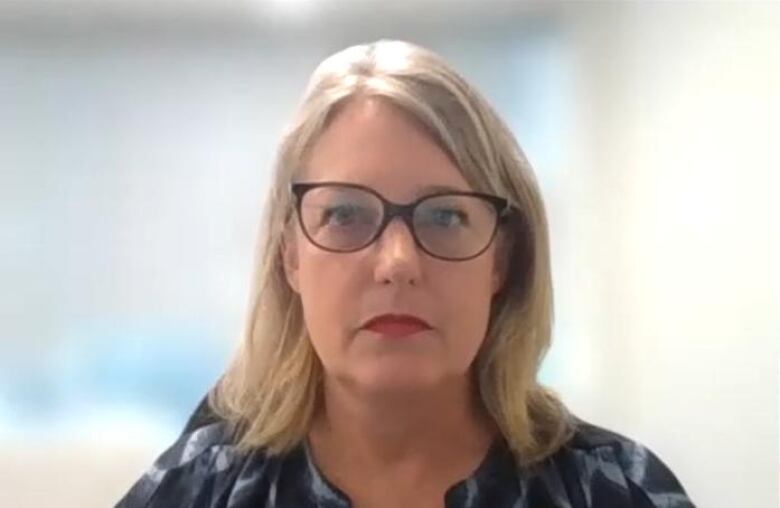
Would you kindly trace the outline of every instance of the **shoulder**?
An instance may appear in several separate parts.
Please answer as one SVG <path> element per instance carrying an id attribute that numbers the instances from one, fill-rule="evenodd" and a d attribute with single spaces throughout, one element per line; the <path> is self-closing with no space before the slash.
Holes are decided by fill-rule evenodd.
<path id="1" fill-rule="evenodd" d="M 207 508 L 230 505 L 230 501 L 245 494 L 242 490 L 242 475 L 246 475 L 251 461 L 251 472 L 254 490 L 261 486 L 263 477 L 273 468 L 275 460 L 260 453 L 248 454 L 240 452 L 232 441 L 225 422 L 216 422 L 184 433 L 155 460 L 118 503 L 115 508 L 149 508 L 173 506 Z"/>
<path id="2" fill-rule="evenodd" d="M 570 440 L 541 466 L 543 471 L 550 472 L 552 468 L 566 497 L 582 498 L 582 506 L 620 506 L 650 508 L 690 508 L 694 506 L 679 481 L 666 464 L 653 452 L 645 446 L 619 433 L 600 427 L 579 419 L 575 419 L 575 432 Z"/>

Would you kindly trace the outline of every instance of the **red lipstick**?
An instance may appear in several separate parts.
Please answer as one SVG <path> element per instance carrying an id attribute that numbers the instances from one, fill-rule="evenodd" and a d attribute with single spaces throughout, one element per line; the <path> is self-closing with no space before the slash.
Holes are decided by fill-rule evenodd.
<path id="1" fill-rule="evenodd" d="M 422 331 L 430 330 L 432 327 L 425 321 L 415 316 L 402 314 L 384 314 L 373 318 L 361 327 L 386 337 L 393 338 L 401 338 L 409 336 Z"/>

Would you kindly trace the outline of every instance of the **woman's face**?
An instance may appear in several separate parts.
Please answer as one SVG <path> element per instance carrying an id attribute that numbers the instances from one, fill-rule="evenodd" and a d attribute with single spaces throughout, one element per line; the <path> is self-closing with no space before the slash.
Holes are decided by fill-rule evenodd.
<path id="1" fill-rule="evenodd" d="M 390 222 L 377 240 L 363 249 L 347 253 L 330 252 L 314 245 L 304 235 L 298 222 L 285 234 L 284 261 L 288 283 L 301 296 L 305 322 L 314 348 L 329 378 L 369 392 L 381 392 L 435 388 L 466 374 L 485 336 L 492 296 L 500 287 L 503 278 L 496 262 L 496 240 L 482 254 L 470 260 L 453 262 L 434 258 L 418 248 L 405 223 L 398 217 Z M 333 181 L 359 184 L 370 188 L 392 202 L 407 203 L 432 192 L 426 188 L 446 187 L 464 191 L 473 191 L 443 150 L 408 116 L 389 103 L 377 98 L 363 98 L 348 102 L 331 122 L 314 146 L 304 171 L 296 180 L 306 182 Z M 431 328 L 401 338 L 361 327 L 369 320 L 383 314 L 410 314 L 427 322 Z"/>

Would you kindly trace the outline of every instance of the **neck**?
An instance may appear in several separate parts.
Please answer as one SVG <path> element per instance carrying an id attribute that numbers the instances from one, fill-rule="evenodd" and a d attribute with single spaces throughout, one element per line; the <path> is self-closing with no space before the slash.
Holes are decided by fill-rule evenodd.
<path id="1" fill-rule="evenodd" d="M 440 386 L 398 394 L 367 394 L 359 390 L 325 377 L 321 407 L 315 419 L 310 436 L 310 442 L 317 453 L 331 456 L 338 455 L 345 463 L 358 464 L 370 468 L 413 462 L 433 463 L 454 460 L 464 456 L 482 456 L 498 433 L 495 425 L 484 409 L 472 378 L 468 376 L 448 380 Z"/>

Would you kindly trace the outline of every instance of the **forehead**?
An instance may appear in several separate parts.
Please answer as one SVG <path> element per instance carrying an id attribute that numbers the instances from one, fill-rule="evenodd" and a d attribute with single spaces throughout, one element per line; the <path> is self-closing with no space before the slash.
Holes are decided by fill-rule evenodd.
<path id="1" fill-rule="evenodd" d="M 375 189 L 390 199 L 405 200 L 440 190 L 472 190 L 456 165 L 421 124 L 404 111 L 382 98 L 362 98 L 349 101 L 340 109 L 313 147 L 301 179 L 307 181 L 336 181 L 360 184 Z"/>

